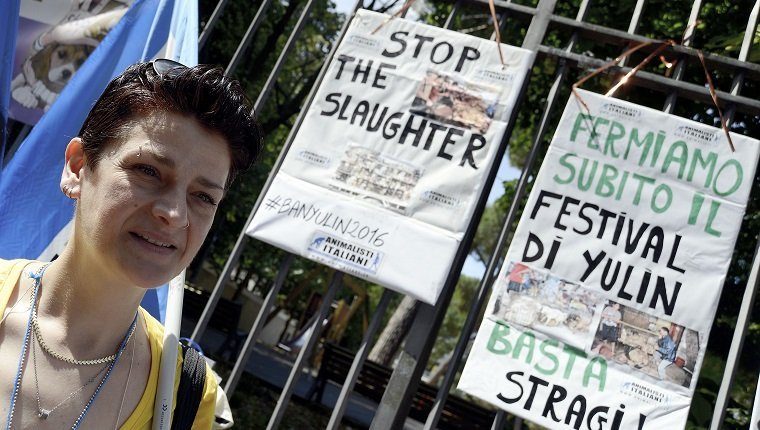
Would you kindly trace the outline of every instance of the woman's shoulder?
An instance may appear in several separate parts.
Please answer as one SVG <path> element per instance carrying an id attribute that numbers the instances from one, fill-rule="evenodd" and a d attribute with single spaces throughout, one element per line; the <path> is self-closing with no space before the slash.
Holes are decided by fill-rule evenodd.
<path id="1" fill-rule="evenodd" d="M 14 278 L 18 278 L 18 274 L 22 271 L 24 267 L 33 262 L 33 260 L 17 259 L 12 260 L 8 260 L 0 258 L 0 286 L 7 280 L 11 280 Z"/>
<path id="2" fill-rule="evenodd" d="M 4 309 L 10 296 L 16 285 L 24 268 L 34 261 L 30 260 L 24 260 L 20 259 L 14 260 L 10 260 L 0 259 L 0 309 Z"/>
<path id="3" fill-rule="evenodd" d="M 140 307 L 140 312 L 144 319 L 147 333 L 151 347 L 152 358 L 151 376 L 140 404 L 122 428 L 127 429 L 148 429 L 152 420 L 153 404 L 157 390 L 158 376 L 158 369 L 160 362 L 161 351 L 163 347 L 164 326 L 144 309 Z M 195 421 L 192 427 L 194 429 L 210 429 L 213 422 L 216 399 L 216 392 L 218 385 L 216 378 L 207 363 L 206 366 L 206 377 L 204 383 L 203 392 Z M 174 386 L 175 397 L 179 386 L 183 361 L 182 354 L 178 354 Z"/>

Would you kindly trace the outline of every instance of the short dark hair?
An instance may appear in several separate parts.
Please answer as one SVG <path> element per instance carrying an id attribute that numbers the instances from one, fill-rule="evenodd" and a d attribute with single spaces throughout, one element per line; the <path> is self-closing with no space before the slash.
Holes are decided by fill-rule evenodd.
<path id="1" fill-rule="evenodd" d="M 95 168 L 102 157 L 103 150 L 111 140 L 122 137 L 130 125 L 136 120 L 156 112 L 166 112 L 192 117 L 206 130 L 220 134 L 230 147 L 231 165 L 225 187 L 229 186 L 238 173 L 247 169 L 254 163 L 261 151 L 262 137 L 254 118 L 248 101 L 238 81 L 225 77 L 221 68 L 208 65 L 180 68 L 169 76 L 161 76 L 154 69 L 151 62 L 132 65 L 121 74 L 112 80 L 90 111 L 78 135 L 81 139 L 88 164 L 91 168 Z"/>

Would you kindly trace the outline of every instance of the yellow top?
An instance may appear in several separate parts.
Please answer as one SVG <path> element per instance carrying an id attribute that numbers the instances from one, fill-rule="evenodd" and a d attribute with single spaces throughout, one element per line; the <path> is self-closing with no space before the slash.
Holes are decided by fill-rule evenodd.
<path id="1" fill-rule="evenodd" d="M 152 355 L 150 372 L 147 385 L 138 404 L 121 428 L 123 430 L 150 430 L 152 426 L 153 411 L 157 388 L 164 327 L 144 309 L 140 308 L 141 313 L 145 319 Z M 192 428 L 194 430 L 206 430 L 211 429 L 214 419 L 217 385 L 217 381 L 207 364 L 204 392 Z M 9 298 L 23 270 L 32 261 L 26 260 L 6 260 L 0 259 L 0 316 L 4 312 Z M 175 399 L 179 383 L 180 373 L 182 365 L 182 355 L 178 353 L 178 360 L 174 387 Z"/>

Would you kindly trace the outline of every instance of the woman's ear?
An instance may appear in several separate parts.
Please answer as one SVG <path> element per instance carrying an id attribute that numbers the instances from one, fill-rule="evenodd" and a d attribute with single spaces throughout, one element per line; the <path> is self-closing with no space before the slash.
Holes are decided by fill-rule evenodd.
<path id="1" fill-rule="evenodd" d="M 62 190 L 66 196 L 73 199 L 77 199 L 80 195 L 81 189 L 81 177 L 82 171 L 85 165 L 85 157 L 82 142 L 79 137 L 74 137 L 68 144 L 65 151 L 65 161 L 60 184 Z"/>

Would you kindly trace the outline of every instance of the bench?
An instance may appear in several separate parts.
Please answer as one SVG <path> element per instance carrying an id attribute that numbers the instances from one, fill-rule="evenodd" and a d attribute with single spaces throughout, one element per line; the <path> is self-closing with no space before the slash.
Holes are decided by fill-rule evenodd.
<path id="1" fill-rule="evenodd" d="M 437 428 L 444 429 L 490 429 L 496 412 L 490 411 L 460 397 L 450 394 L 447 399 Z M 345 381 L 355 356 L 351 351 L 329 342 L 324 344 L 324 350 L 319 372 L 307 398 L 320 403 L 327 383 L 331 381 L 342 385 Z M 376 402 L 380 402 L 393 370 L 366 359 L 357 378 L 354 391 Z M 413 397 L 409 413 L 409 417 L 421 422 L 425 422 L 437 396 L 438 388 L 421 381 L 416 392 Z"/>
<path id="2" fill-rule="evenodd" d="M 236 357 L 247 333 L 238 330 L 238 327 L 242 311 L 242 303 L 234 302 L 222 297 L 218 301 L 209 321 L 208 326 L 216 329 L 222 332 L 226 335 L 225 339 L 221 345 L 216 351 L 216 355 L 222 357 L 226 354 L 230 354 L 230 359 Z M 184 290 L 183 307 L 183 316 L 198 321 L 210 297 L 210 293 L 190 286 L 186 285 Z"/>

